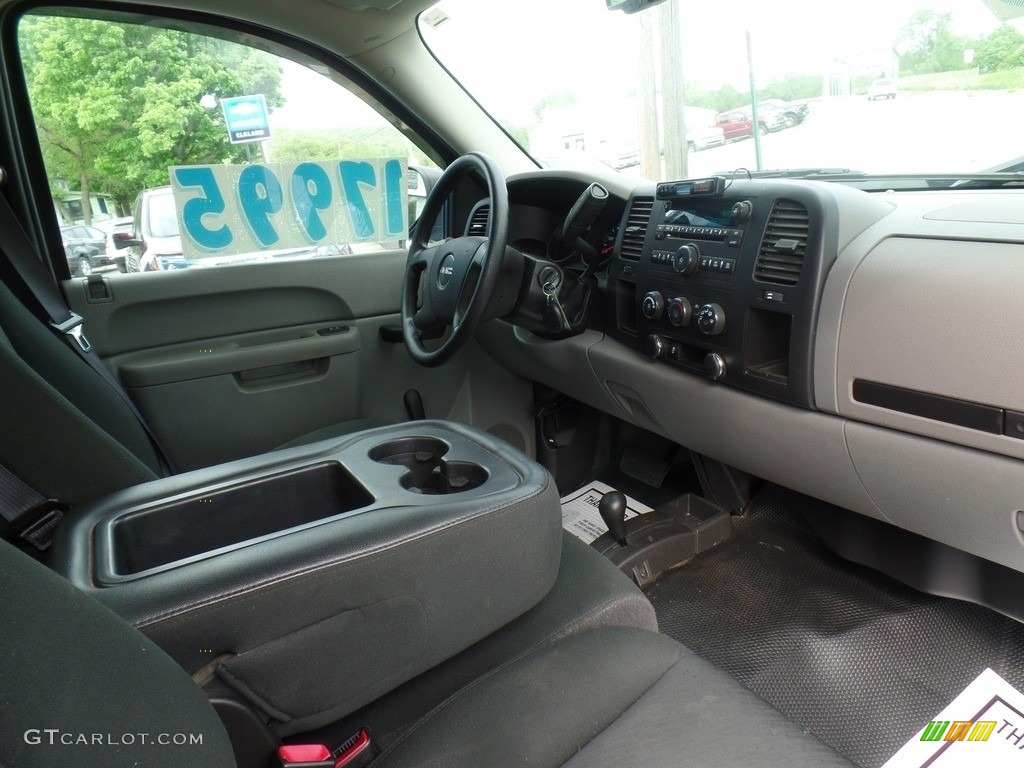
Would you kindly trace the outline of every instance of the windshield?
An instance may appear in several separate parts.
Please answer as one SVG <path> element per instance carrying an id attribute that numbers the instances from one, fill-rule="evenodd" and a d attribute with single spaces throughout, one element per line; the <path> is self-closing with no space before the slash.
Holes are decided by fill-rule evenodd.
<path id="1" fill-rule="evenodd" d="M 981 0 L 863 0 L 855 4 L 808 3 L 804 0 L 735 0 L 728 4 L 673 0 L 633 15 L 607 10 L 603 0 L 518 0 L 506 14 L 475 0 L 445 0 L 421 16 L 422 35 L 437 57 L 488 111 L 542 165 L 601 164 L 651 179 L 696 177 L 740 169 L 757 170 L 819 168 L 882 174 L 972 173 L 995 170 L 1024 155 L 1024 20 L 1024 6 Z"/>
<path id="2" fill-rule="evenodd" d="M 149 222 L 152 237 L 167 238 L 179 236 L 179 227 L 174 198 L 169 189 L 166 193 L 156 194 L 151 197 L 149 216 Z"/>

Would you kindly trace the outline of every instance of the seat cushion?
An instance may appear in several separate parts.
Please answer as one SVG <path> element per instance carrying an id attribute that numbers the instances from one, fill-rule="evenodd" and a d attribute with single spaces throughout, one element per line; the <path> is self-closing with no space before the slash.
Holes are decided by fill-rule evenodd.
<path id="1" fill-rule="evenodd" d="M 575 634 L 496 669 L 469 684 L 425 716 L 399 740 L 384 750 L 376 766 L 529 766 L 539 768 L 567 765 L 576 768 L 631 765 L 684 767 L 735 766 L 848 766 L 852 765 L 724 673 L 665 636 L 645 630 L 607 626 Z"/>
<path id="2" fill-rule="evenodd" d="M 340 743 L 361 727 L 370 727 L 378 745 L 385 748 L 400 738 L 431 710 L 487 672 L 570 635 L 603 626 L 621 626 L 657 630 L 657 620 L 652 605 L 639 589 L 602 555 L 570 534 L 564 532 L 559 571 L 554 586 L 539 604 L 511 623 L 457 655 L 340 721 L 313 733 L 304 734 L 298 741 Z"/>

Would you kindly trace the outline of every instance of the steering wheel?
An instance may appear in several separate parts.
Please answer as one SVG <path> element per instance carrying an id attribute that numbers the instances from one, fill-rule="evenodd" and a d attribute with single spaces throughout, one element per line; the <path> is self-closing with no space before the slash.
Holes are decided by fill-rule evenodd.
<path id="1" fill-rule="evenodd" d="M 479 324 L 486 314 L 499 282 L 507 243 L 509 211 L 507 189 L 503 175 L 494 160 L 484 154 L 474 152 L 461 156 L 448 166 L 428 195 L 411 239 L 402 290 L 401 321 L 403 339 L 413 361 L 428 367 L 439 366 L 455 355 L 473 336 Z M 460 179 L 471 171 L 477 171 L 486 180 L 490 205 L 487 237 L 469 236 L 453 238 L 429 247 L 428 240 L 444 204 Z M 437 347 L 429 350 L 423 343 L 423 335 L 433 335 L 449 326 L 452 333 Z M 422 283 L 422 305 L 417 308 Z"/>

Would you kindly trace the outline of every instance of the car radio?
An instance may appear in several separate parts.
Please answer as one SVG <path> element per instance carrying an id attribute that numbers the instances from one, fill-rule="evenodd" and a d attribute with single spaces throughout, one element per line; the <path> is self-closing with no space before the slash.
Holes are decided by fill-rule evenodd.
<path id="1" fill-rule="evenodd" d="M 628 205 L 619 254 L 611 274 L 617 281 L 617 333 L 655 359 L 706 375 L 710 379 L 809 407 L 813 405 L 810 350 L 814 318 L 824 276 L 835 255 L 834 250 L 825 262 L 825 199 L 815 188 L 771 181 L 727 181 L 722 177 L 657 183 L 649 198 L 637 193 Z"/>

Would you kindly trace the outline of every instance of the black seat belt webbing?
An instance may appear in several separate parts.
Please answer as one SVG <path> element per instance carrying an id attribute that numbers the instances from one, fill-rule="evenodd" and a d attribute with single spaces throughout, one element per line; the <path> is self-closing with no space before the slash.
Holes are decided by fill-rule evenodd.
<path id="1" fill-rule="evenodd" d="M 96 355 L 83 332 L 81 316 L 71 311 L 48 271 L 37 256 L 29 239 L 5 197 L 0 193 L 0 232 L 5 233 L 0 251 L 20 277 L 41 308 L 49 318 L 49 325 L 61 335 L 78 355 L 100 375 L 122 399 L 143 428 L 161 464 L 169 473 L 173 472 L 173 466 L 143 417 L 127 393 L 111 372 Z M 0 186 L 4 179 L 4 173 L 0 168 Z"/>
<path id="2" fill-rule="evenodd" d="M 0 537 L 13 542 L 20 537 L 40 550 L 46 550 L 52 541 L 53 533 L 63 516 L 63 508 L 59 503 L 42 495 L 0 464 L 0 527 Z"/>

